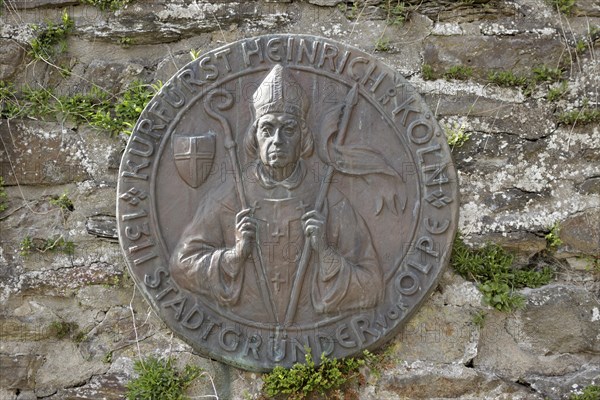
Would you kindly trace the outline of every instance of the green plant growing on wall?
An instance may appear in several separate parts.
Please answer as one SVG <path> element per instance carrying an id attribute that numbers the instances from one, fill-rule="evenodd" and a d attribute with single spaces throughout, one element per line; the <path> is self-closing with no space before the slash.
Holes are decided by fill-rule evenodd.
<path id="1" fill-rule="evenodd" d="M 7 203 L 8 196 L 6 191 L 4 187 L 4 181 L 3 177 L 0 177 L 0 212 L 1 212 L 5 211 L 8 207 L 8 201 Z"/>
<path id="2" fill-rule="evenodd" d="M 359 16 L 361 12 L 359 8 L 359 2 L 357 1 L 352 1 L 350 6 L 349 8 L 348 3 L 344 2 L 338 4 L 338 8 L 345 16 L 347 18 L 350 20 L 356 20 Z"/>
<path id="3" fill-rule="evenodd" d="M 514 293 L 510 286 L 505 282 L 493 281 L 490 281 L 479 284 L 479 289 L 482 293 L 487 304 L 500 311 L 507 312 L 522 309 L 525 304 L 525 299 L 522 295 Z"/>
<path id="4" fill-rule="evenodd" d="M 4 102 L 11 101 L 9 100 L 13 99 L 16 94 L 16 90 L 13 83 L 0 80 L 0 109 Z"/>
<path id="5" fill-rule="evenodd" d="M 33 250 L 40 253 L 53 252 L 61 252 L 68 255 L 74 254 L 75 248 L 74 242 L 65 240 L 63 236 L 61 235 L 57 237 L 44 239 L 33 239 L 27 234 L 21 241 L 19 254 L 24 257 L 30 255 Z"/>
<path id="6" fill-rule="evenodd" d="M 386 12 L 386 21 L 388 25 L 402 25 L 406 21 L 409 10 L 404 1 L 396 0 L 386 0 L 382 5 L 383 10 Z"/>
<path id="7" fill-rule="evenodd" d="M 88 338 L 87 334 L 82 331 L 77 331 L 72 337 L 73 342 L 77 343 L 78 344 L 83 342 Z"/>
<path id="8" fill-rule="evenodd" d="M 27 85 L 23 89 L 22 93 L 23 103 L 23 108 L 22 112 L 30 116 L 35 116 L 43 119 L 53 114 L 54 110 L 53 106 L 55 97 L 51 89 L 42 88 L 38 89 L 34 89 Z"/>
<path id="9" fill-rule="evenodd" d="M 581 54 L 585 52 L 587 48 L 586 41 L 582 39 L 578 39 L 575 45 L 575 52 L 579 54 Z"/>
<path id="10" fill-rule="evenodd" d="M 113 358 L 113 351 L 107 351 L 102 359 L 102 362 L 108 364 L 109 364 L 112 362 Z"/>
<path id="11" fill-rule="evenodd" d="M 363 351 L 363 356 L 364 364 L 369 368 L 372 375 L 378 379 L 381 377 L 383 371 L 387 369 L 389 370 L 399 363 L 400 361 L 396 354 L 397 349 L 398 345 L 392 345 L 379 352 L 375 354 L 367 350 Z"/>
<path id="12" fill-rule="evenodd" d="M 390 44 L 390 40 L 387 38 L 382 37 L 377 40 L 377 41 L 375 45 L 375 50 L 379 52 L 388 52 L 392 49 Z"/>
<path id="13" fill-rule="evenodd" d="M 112 11 L 116 11 L 123 8 L 128 4 L 132 3 L 132 0 L 79 0 L 81 4 L 88 4 L 98 8 L 103 11 L 111 10 Z"/>
<path id="14" fill-rule="evenodd" d="M 186 399 L 184 392 L 189 385 L 201 374 L 202 369 L 196 366 L 188 364 L 184 367 L 183 371 L 179 371 L 173 364 L 174 360 L 170 357 L 163 360 L 151 356 L 143 360 L 137 360 L 134 364 L 134 372 L 138 374 L 137 378 L 133 379 L 127 383 L 127 400 L 181 400 Z"/>
<path id="15" fill-rule="evenodd" d="M 570 15 L 575 4 L 575 0 L 546 0 L 548 4 L 552 6 L 560 12 L 566 15 Z"/>
<path id="16" fill-rule="evenodd" d="M 482 328 L 484 324 L 486 316 L 486 313 L 482 311 L 481 311 L 473 314 L 472 319 L 472 321 L 477 327 Z"/>
<path id="17" fill-rule="evenodd" d="M 422 76 L 424 80 L 432 80 L 436 79 L 433 67 L 429 64 L 424 63 L 421 68 Z"/>
<path id="18" fill-rule="evenodd" d="M 443 74 L 446 79 L 466 80 L 472 76 L 473 72 L 472 68 L 467 66 L 461 65 L 455 65 L 451 67 Z"/>
<path id="19" fill-rule="evenodd" d="M 146 105 L 152 98 L 154 93 L 150 88 L 150 86 L 146 85 L 139 81 L 133 81 L 116 104 L 114 110 L 118 131 L 124 131 L 130 134 L 133 126 Z M 116 129 L 113 129 L 113 133 L 115 133 Z"/>
<path id="20" fill-rule="evenodd" d="M 457 122 L 455 122 L 452 127 L 444 126 L 448 145 L 453 149 L 461 147 L 468 141 L 470 137 L 470 133 L 466 132 L 466 128 L 464 124 L 460 124 Z"/>
<path id="21" fill-rule="evenodd" d="M 75 247 L 74 242 L 65 240 L 61 235 L 57 238 L 50 238 L 46 239 L 45 244 L 38 250 L 43 253 L 49 251 L 58 251 L 70 255 L 74 254 Z"/>
<path id="22" fill-rule="evenodd" d="M 192 61 L 196 60 L 200 57 L 201 53 L 202 52 L 198 49 L 191 49 L 189 52 L 190 56 Z"/>
<path id="23" fill-rule="evenodd" d="M 22 111 L 22 107 L 19 105 L 19 101 L 17 97 L 17 92 L 14 86 L 11 82 L 0 81 L 0 117 L 5 118 L 14 118 L 19 115 Z"/>
<path id="24" fill-rule="evenodd" d="M 122 37 L 117 40 L 118 44 L 122 46 L 123 47 L 128 47 L 134 44 L 135 44 L 135 39 L 131 37 Z"/>
<path id="25" fill-rule="evenodd" d="M 26 86 L 21 93 L 17 93 L 11 85 L 0 82 L 0 94 L 3 106 L 1 111 L 4 118 L 27 118 L 38 119 L 71 120 L 78 124 L 86 124 L 99 129 L 108 131 L 114 135 L 121 133 L 129 134 L 143 109 L 150 100 L 156 91 L 160 89 L 161 83 L 154 85 L 146 85 L 139 81 L 133 81 L 120 96 L 110 97 L 108 93 L 98 88 L 94 88 L 86 94 L 75 94 L 71 96 L 55 96 L 49 88 L 33 89 Z"/>
<path id="26" fill-rule="evenodd" d="M 596 108 L 590 108 L 586 103 L 582 108 L 560 113 L 558 114 L 557 118 L 559 122 L 568 125 L 580 124 L 581 125 L 600 122 L 600 109 Z"/>
<path id="27" fill-rule="evenodd" d="M 555 222 L 550 228 L 548 233 L 545 236 L 546 242 L 548 247 L 552 249 L 554 249 L 561 245 L 563 243 L 559 236 L 560 232 L 560 226 L 558 222 Z"/>
<path id="28" fill-rule="evenodd" d="M 54 205 L 60 208 L 63 212 L 69 211 L 73 211 L 74 207 L 72 202 L 68 196 L 66 192 L 61 195 L 54 198 L 50 199 L 50 204 Z"/>
<path id="29" fill-rule="evenodd" d="M 533 79 L 536 83 L 543 82 L 556 82 L 561 80 L 563 73 L 563 69 L 559 67 L 555 68 L 549 67 L 546 65 L 542 65 L 532 68 L 533 75 Z"/>
<path id="30" fill-rule="evenodd" d="M 306 349 L 305 360 L 305 364 L 299 363 L 295 364 L 290 370 L 279 366 L 275 367 L 272 372 L 264 375 L 263 378 L 264 383 L 262 389 L 267 396 L 273 397 L 281 394 L 288 395 L 288 399 L 298 400 L 306 398 L 310 394 L 315 393 L 324 394 L 329 391 L 338 388 L 348 381 L 351 376 L 357 373 L 359 367 L 365 364 L 364 360 L 349 358 L 341 360 L 333 358 L 328 358 L 322 353 L 320 360 L 320 365 L 317 367 L 312 359 L 310 349 Z"/>
<path id="31" fill-rule="evenodd" d="M 583 389 L 582 393 L 578 394 L 573 394 L 568 398 L 571 400 L 600 400 L 600 386 L 594 385 L 589 385 Z"/>
<path id="32" fill-rule="evenodd" d="M 526 86 L 528 82 L 528 78 L 524 76 L 517 75 L 512 71 L 493 71 L 488 74 L 488 80 L 492 83 L 496 84 L 503 87 L 522 87 Z"/>
<path id="33" fill-rule="evenodd" d="M 75 334 L 77 335 L 78 329 L 79 328 L 77 324 L 72 322 L 60 321 L 53 321 L 49 326 L 50 330 L 55 337 L 59 339 L 62 339 L 70 335 Z"/>
<path id="34" fill-rule="evenodd" d="M 34 248 L 32 238 L 28 235 L 22 239 L 20 243 L 19 254 L 24 257 L 30 254 L 31 250 Z"/>
<path id="35" fill-rule="evenodd" d="M 110 111 L 112 105 L 107 93 L 96 87 L 93 87 L 87 94 L 78 93 L 68 96 L 59 96 L 55 108 L 56 118 L 69 119 L 78 124 L 91 124 L 96 114 L 105 111 Z"/>
<path id="36" fill-rule="evenodd" d="M 548 91 L 547 97 L 546 95 L 547 100 L 551 102 L 556 101 L 565 95 L 568 91 L 568 83 L 567 81 L 563 81 L 557 86 L 551 87 Z"/>
<path id="37" fill-rule="evenodd" d="M 586 270 L 590 271 L 595 274 L 600 274 L 600 255 L 593 256 L 589 255 L 591 256 L 583 256 L 582 258 L 587 261 Z"/>
<path id="38" fill-rule="evenodd" d="M 74 29 L 74 22 L 70 17 L 66 10 L 64 10 L 61 19 L 60 23 L 49 22 L 44 25 L 32 25 L 31 27 L 35 35 L 30 44 L 31 48 L 28 54 L 35 59 L 46 60 L 51 60 L 57 55 L 66 51 L 66 41 L 67 35 Z"/>
<path id="39" fill-rule="evenodd" d="M 133 282 L 131 277 L 126 270 L 122 274 L 118 275 L 114 275 L 106 278 L 106 279 L 102 284 L 103 288 L 120 287 L 124 288 L 127 287 L 132 287 L 134 283 Z"/>
<path id="40" fill-rule="evenodd" d="M 524 287 L 537 287 L 549 283 L 554 274 L 548 266 L 539 271 L 532 269 L 518 269 L 512 268 L 513 256 L 498 245 L 488 243 L 480 249 L 471 249 L 465 244 L 460 235 L 456 236 L 452 251 L 451 264 L 457 273 L 465 278 L 476 282 L 484 297 L 485 302 L 499 311 L 508 312 L 521 308 L 524 304 L 524 297 L 514 291 Z"/>

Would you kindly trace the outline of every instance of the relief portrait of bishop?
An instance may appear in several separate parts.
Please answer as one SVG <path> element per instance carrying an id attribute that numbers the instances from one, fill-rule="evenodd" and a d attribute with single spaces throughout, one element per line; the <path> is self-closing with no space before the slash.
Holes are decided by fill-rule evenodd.
<path id="1" fill-rule="evenodd" d="M 222 185 L 198 206 L 194 216 L 179 240 L 170 260 L 171 275 L 179 286 L 195 294 L 218 309 L 254 323 L 281 326 L 286 321 L 297 324 L 313 323 L 328 317 L 371 308 L 380 302 L 384 294 L 383 274 L 367 225 L 346 197 L 333 186 L 329 187 L 322 207 L 315 207 L 322 182 L 309 172 L 306 160 L 322 140 L 313 138 L 306 121 L 309 105 L 308 97 L 289 71 L 277 64 L 266 76 L 253 95 L 252 110 L 254 117 L 240 147 L 253 162 L 244 171 L 244 186 L 248 207 L 243 207 L 233 185 Z M 297 278 L 301 256 L 304 246 L 309 247 L 306 273 Z M 288 316 L 290 307 L 294 308 L 292 322 Z"/>

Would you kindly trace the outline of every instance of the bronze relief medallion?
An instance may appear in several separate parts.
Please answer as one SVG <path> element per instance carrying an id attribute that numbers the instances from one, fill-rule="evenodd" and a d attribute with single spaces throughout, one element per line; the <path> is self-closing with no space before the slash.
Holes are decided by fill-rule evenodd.
<path id="1" fill-rule="evenodd" d="M 373 57 L 350 46 L 320 37 L 282 34 L 240 40 L 207 53 L 182 68 L 162 88 L 144 110 L 132 134 L 121 163 L 117 207 L 120 241 L 133 279 L 153 308 L 172 330 L 202 354 L 245 369 L 262 371 L 303 361 L 308 350 L 317 363 L 322 353 L 338 358 L 356 355 L 366 349 L 374 349 L 391 339 L 433 289 L 449 257 L 458 217 L 457 177 L 443 131 L 420 96 L 403 77 Z"/>

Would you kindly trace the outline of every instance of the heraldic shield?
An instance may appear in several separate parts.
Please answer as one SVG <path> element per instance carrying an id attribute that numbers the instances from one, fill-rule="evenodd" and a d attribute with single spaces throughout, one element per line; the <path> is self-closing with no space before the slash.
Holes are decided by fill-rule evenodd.
<path id="1" fill-rule="evenodd" d="M 210 174 L 212 167 L 215 154 L 216 142 L 216 135 L 212 132 L 208 132 L 202 135 L 196 136 L 173 135 L 173 155 L 175 164 L 179 175 L 186 184 L 193 188 L 198 188 L 206 179 Z"/>

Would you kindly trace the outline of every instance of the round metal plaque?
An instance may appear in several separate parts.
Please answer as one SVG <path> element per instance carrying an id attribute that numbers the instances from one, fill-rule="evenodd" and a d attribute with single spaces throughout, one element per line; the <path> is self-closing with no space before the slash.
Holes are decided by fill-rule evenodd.
<path id="1" fill-rule="evenodd" d="M 204 355 L 247 369 L 262 371 L 303 361 L 308 350 L 317 363 L 322 353 L 337 358 L 355 355 L 366 349 L 374 349 L 392 338 L 433 288 L 449 256 L 457 221 L 458 203 L 457 178 L 444 133 L 419 95 L 403 77 L 370 55 L 332 40 L 310 36 L 281 34 L 241 40 L 207 53 L 185 66 L 168 81 L 146 107 L 134 129 L 120 166 L 117 206 L 119 238 L 133 279 L 153 308 L 174 332 Z"/>

